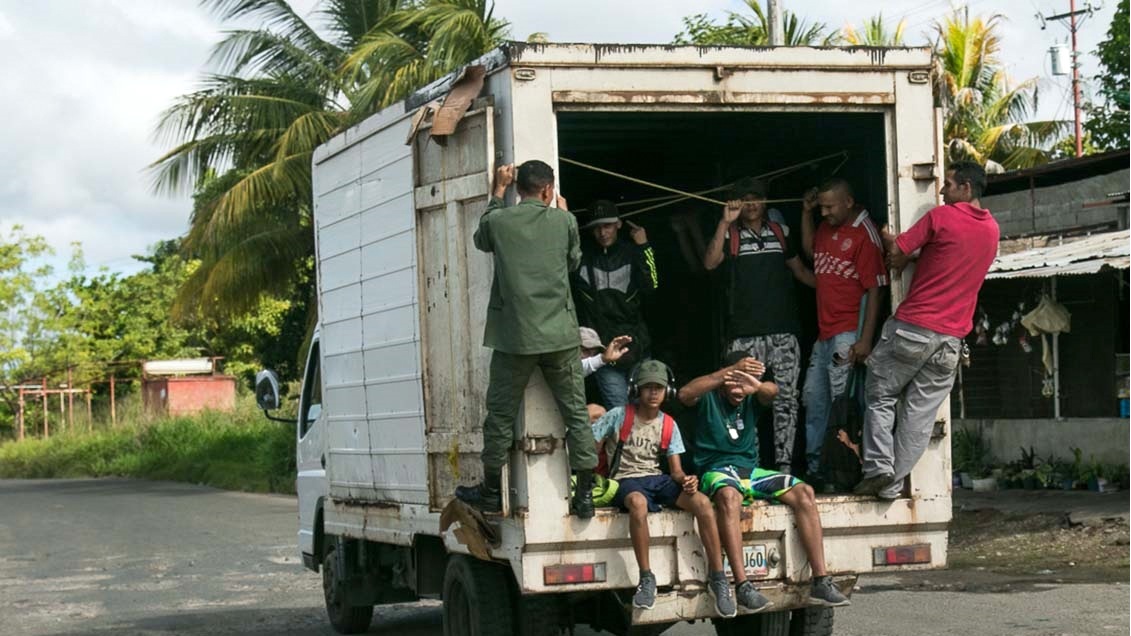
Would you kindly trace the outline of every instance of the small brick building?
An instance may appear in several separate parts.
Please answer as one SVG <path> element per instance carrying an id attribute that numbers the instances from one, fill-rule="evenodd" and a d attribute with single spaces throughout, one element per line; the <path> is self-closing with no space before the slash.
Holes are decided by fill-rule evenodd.
<path id="1" fill-rule="evenodd" d="M 181 415 L 197 413 L 203 410 L 230 411 L 235 407 L 236 378 L 232 376 L 216 373 L 216 358 L 195 359 L 150 361 L 143 364 L 142 394 L 145 407 L 148 412 L 163 415 Z"/>

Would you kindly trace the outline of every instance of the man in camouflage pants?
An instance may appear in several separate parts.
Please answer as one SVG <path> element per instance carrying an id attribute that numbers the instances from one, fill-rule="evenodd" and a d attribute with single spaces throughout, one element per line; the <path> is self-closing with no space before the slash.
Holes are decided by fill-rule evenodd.
<path id="1" fill-rule="evenodd" d="M 799 323 L 794 279 L 815 288 L 815 276 L 802 262 L 788 241 L 788 227 L 766 218 L 766 186 L 756 179 L 742 179 L 733 186 L 733 200 L 728 202 L 704 257 L 704 267 L 711 271 L 726 262 L 730 269 L 723 274 L 728 277 L 727 353 L 741 351 L 764 363 L 770 378 L 778 385 L 779 393 L 773 402 L 774 460 L 780 473 L 792 473 L 792 455 L 799 411 L 797 385 L 800 369 Z"/>

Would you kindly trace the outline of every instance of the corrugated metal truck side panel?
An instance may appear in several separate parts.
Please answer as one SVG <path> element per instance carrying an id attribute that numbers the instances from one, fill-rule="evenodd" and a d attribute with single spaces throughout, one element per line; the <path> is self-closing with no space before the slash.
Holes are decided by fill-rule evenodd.
<path id="1" fill-rule="evenodd" d="M 331 497 L 347 500 L 427 503 L 427 482 L 421 378 L 417 254 L 412 192 L 412 148 L 404 144 L 411 120 L 390 108 L 349 133 L 337 151 L 322 154 L 314 169 L 316 238 L 320 292 L 321 349 L 328 431 L 327 468 Z"/>

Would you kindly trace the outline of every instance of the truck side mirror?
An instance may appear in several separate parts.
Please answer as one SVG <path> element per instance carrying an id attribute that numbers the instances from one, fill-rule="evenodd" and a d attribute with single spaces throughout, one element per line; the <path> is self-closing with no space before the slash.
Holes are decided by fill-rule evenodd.
<path id="1" fill-rule="evenodd" d="M 265 412 L 278 409 L 280 405 L 280 397 L 279 382 L 277 374 L 272 370 L 261 370 L 256 374 L 255 393 L 256 401 L 259 407 Z"/>

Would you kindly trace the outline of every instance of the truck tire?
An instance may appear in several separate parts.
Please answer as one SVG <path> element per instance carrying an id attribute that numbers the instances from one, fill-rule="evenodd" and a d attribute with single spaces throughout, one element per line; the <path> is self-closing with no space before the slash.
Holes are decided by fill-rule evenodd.
<path id="1" fill-rule="evenodd" d="M 324 556 L 322 561 L 323 589 L 328 618 L 334 629 L 341 634 L 355 634 L 367 631 L 372 621 L 374 606 L 351 606 L 346 604 L 344 597 L 343 565 L 337 553 L 338 543 L 336 537 L 326 536 L 325 541 Z"/>
<path id="2" fill-rule="evenodd" d="M 831 636 L 833 632 L 834 609 L 829 607 L 807 607 L 809 608 L 794 610 L 790 627 L 789 636 Z"/>
<path id="3" fill-rule="evenodd" d="M 743 615 L 730 619 L 712 618 L 717 636 L 791 636 L 789 632 L 791 615 L 789 611 L 782 611 L 753 615 Z"/>
<path id="4" fill-rule="evenodd" d="M 514 605 L 511 594 L 505 592 L 511 589 L 507 571 L 501 566 L 462 555 L 453 555 L 448 561 L 442 590 L 443 608 L 443 636 L 511 636 L 514 632 Z"/>

